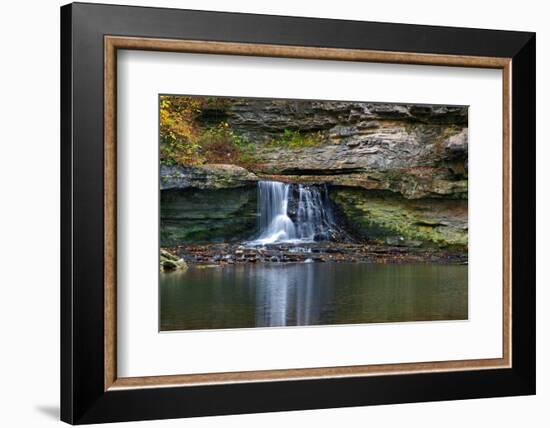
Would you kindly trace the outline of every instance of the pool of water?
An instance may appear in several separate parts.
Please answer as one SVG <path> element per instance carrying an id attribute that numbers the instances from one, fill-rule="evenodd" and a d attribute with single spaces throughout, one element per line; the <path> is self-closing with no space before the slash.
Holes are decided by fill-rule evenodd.
<path id="1" fill-rule="evenodd" d="M 301 263 L 289 264 L 236 265 L 202 268 L 192 267 L 185 272 L 160 273 L 160 327 L 161 331 L 180 330 L 242 328 L 420 321 L 447 320 L 463 320 L 468 318 L 468 267 L 463 265 L 414 265 L 347 263 Z"/>

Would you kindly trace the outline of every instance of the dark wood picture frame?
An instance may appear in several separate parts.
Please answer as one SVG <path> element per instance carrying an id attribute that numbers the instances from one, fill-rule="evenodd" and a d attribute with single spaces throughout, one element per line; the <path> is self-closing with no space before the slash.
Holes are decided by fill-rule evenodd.
<path id="1" fill-rule="evenodd" d="M 61 216 L 61 419 L 74 424 L 348 406 L 534 394 L 535 383 L 535 35 L 531 33 L 255 15 L 75 3 L 61 8 Z M 377 62 L 476 67 L 503 69 L 503 268 L 503 358 L 487 360 L 471 360 L 213 374 L 161 376 L 144 378 L 116 378 L 116 50 L 126 49 Z"/>

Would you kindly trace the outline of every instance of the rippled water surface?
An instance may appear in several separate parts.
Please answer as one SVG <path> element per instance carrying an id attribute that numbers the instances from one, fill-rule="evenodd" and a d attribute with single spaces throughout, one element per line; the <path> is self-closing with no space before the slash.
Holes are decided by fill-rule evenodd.
<path id="1" fill-rule="evenodd" d="M 216 329 L 344 324 L 440 320 L 462 320 L 468 318 L 468 267 L 463 265 L 425 265 L 308 263 L 292 264 L 239 265 L 208 268 L 192 267 L 185 272 L 161 273 L 160 278 L 160 330 Z"/>

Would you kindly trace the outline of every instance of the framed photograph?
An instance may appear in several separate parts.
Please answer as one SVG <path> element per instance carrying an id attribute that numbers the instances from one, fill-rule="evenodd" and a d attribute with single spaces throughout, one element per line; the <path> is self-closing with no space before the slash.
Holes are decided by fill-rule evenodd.
<path id="1" fill-rule="evenodd" d="M 535 394 L 535 37 L 533 33 L 75 3 L 61 8 L 61 190 L 62 194 L 61 335 L 61 420 L 75 424 Z"/>

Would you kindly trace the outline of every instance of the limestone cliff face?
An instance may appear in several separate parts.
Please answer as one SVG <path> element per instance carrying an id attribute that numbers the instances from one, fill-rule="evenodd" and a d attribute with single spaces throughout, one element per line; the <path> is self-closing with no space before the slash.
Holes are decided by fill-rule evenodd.
<path id="1" fill-rule="evenodd" d="M 175 246 L 184 243 L 194 243 L 237 242 L 251 238 L 256 229 L 256 212 L 257 202 L 255 185 L 237 188 L 213 189 L 198 190 L 190 188 L 183 190 L 165 190 L 161 192 L 161 234 L 160 238 L 161 246 Z"/>
<path id="2" fill-rule="evenodd" d="M 183 189 L 219 189 L 243 187 L 254 183 L 259 179 L 256 175 L 239 166 L 233 165 L 213 164 L 196 167 L 169 166 L 161 165 L 160 170 L 160 190 Z"/>
<path id="3" fill-rule="evenodd" d="M 326 131 L 333 130 L 336 134 L 345 135 L 347 130 L 350 137 L 357 130 L 364 130 L 377 127 L 381 121 L 399 121 L 405 123 L 420 123 L 436 125 L 455 125 L 459 127 L 467 127 L 467 108 L 463 106 L 416 105 L 331 101 L 284 100 L 238 99 L 233 102 L 225 112 L 228 121 L 233 127 L 248 135 L 250 139 L 260 142 L 286 129 L 297 129 L 301 131 Z M 212 117 L 207 110 L 204 115 Z"/>
<path id="4" fill-rule="evenodd" d="M 367 239 L 391 239 L 391 244 L 415 245 L 419 242 L 432 245 L 467 247 L 468 143 L 468 109 L 464 106 L 443 106 L 365 103 L 330 101 L 301 101 L 249 99 L 230 99 L 222 111 L 204 110 L 200 119 L 204 125 L 211 126 L 222 120 L 228 123 L 233 131 L 254 147 L 255 163 L 247 169 L 231 165 L 209 165 L 193 167 L 161 166 L 161 189 L 212 189 L 251 188 L 257 180 L 266 179 L 298 183 L 326 184 L 343 217 L 349 219 L 348 226 Z M 303 135 L 316 135 L 316 144 L 289 148 L 271 144 L 289 131 L 298 131 Z M 237 191 L 224 196 L 238 196 Z M 251 222 L 236 228 L 250 227 Z"/>
<path id="5" fill-rule="evenodd" d="M 355 188 L 334 188 L 330 194 L 332 199 L 339 208 L 341 213 L 345 219 L 346 227 L 353 232 L 358 238 L 381 244 L 410 247 L 440 247 L 466 250 L 468 243 L 468 210 L 467 201 L 463 200 L 435 199 L 406 199 L 390 192 L 378 192 Z"/>
<path id="6" fill-rule="evenodd" d="M 284 181 L 305 181 L 341 185 L 396 192 L 408 199 L 431 197 L 467 198 L 467 166 L 468 144 L 467 107 L 459 106 L 408 105 L 325 101 L 236 99 L 230 100 L 224 112 L 204 110 L 202 118 L 204 123 L 211 125 L 221 120 L 227 121 L 233 130 L 254 146 L 255 165 L 252 172 L 259 176 L 277 176 Z M 318 143 L 310 147 L 287 148 L 269 144 L 289 130 L 307 135 L 315 133 Z M 236 168 L 222 174 L 231 183 L 242 183 L 246 174 Z M 219 171 L 208 171 L 208 167 L 203 167 L 206 176 L 214 176 L 213 182 L 223 185 L 216 177 L 220 176 Z M 201 180 L 191 180 L 185 185 L 193 187 Z M 200 174 L 200 168 L 193 173 Z"/>

